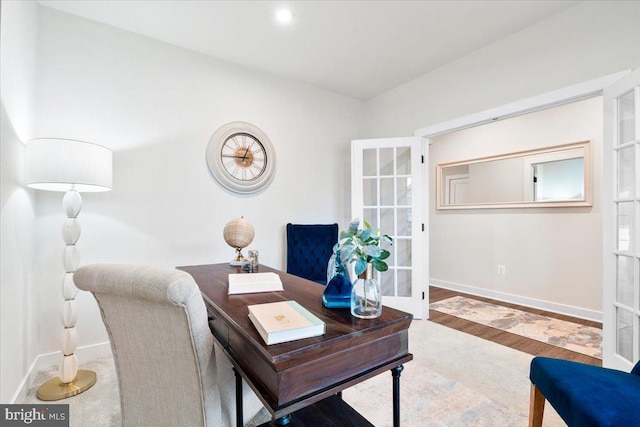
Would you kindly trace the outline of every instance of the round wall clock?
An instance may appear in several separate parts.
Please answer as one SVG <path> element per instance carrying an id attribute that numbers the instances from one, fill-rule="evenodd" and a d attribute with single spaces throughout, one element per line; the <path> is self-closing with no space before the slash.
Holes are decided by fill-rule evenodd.
<path id="1" fill-rule="evenodd" d="M 254 125 L 244 122 L 231 122 L 220 127 L 211 137 L 207 146 L 206 159 L 208 167 L 216 181 L 225 188 L 236 193 L 247 194 L 259 192 L 271 182 L 275 174 L 275 151 L 267 135 Z"/>

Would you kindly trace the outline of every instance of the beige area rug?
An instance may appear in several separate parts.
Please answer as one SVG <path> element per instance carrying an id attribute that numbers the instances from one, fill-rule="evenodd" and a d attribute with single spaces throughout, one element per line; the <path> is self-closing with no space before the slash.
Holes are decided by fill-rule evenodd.
<path id="1" fill-rule="evenodd" d="M 533 356 L 426 320 L 414 320 L 409 331 L 409 348 L 415 359 L 405 365 L 401 377 L 401 426 L 442 427 L 446 426 L 459 427 L 527 427 L 530 385 L 529 368 Z M 392 380 L 391 373 L 379 375 L 344 391 L 343 398 L 377 427 L 392 427 Z M 567 426 L 548 403 L 545 408 L 543 427 Z"/>
<path id="2" fill-rule="evenodd" d="M 69 404 L 69 411 L 70 427 L 114 427 L 122 425 L 121 416 L 118 379 L 116 373 L 114 359 L 110 356 L 96 359 L 81 365 L 79 369 L 89 369 L 97 373 L 97 383 L 87 391 L 75 396 L 51 402 L 55 404 Z M 37 399 L 37 390 L 40 384 L 53 377 L 58 375 L 58 367 L 54 366 L 47 370 L 41 371 L 36 375 L 33 385 L 29 388 L 26 398 L 22 403 L 29 404 L 45 404 L 48 403 Z M 270 416 L 264 408 L 251 422 L 244 424 L 248 427 L 255 427 L 270 420 Z"/>
<path id="3" fill-rule="evenodd" d="M 70 426 L 82 427 L 87 426 L 117 426 L 121 425 L 118 382 L 115 369 L 115 365 L 112 357 L 105 357 L 96 359 L 80 366 L 80 369 L 90 369 L 97 373 L 97 383 L 88 390 L 76 396 L 51 402 L 55 404 L 70 404 L 69 410 Z M 47 370 L 39 372 L 34 379 L 34 383 L 27 393 L 26 399 L 21 403 L 32 404 L 47 404 L 37 398 L 37 387 L 49 379 L 58 376 L 58 367 L 55 366 Z"/>
<path id="4" fill-rule="evenodd" d="M 420 426 L 433 427 L 447 426 L 460 427 L 474 426 L 485 427 L 525 427 L 527 423 L 530 383 L 528 377 L 530 362 L 533 356 L 424 320 L 414 320 L 409 331 L 409 345 L 415 359 L 406 364 L 401 376 L 401 426 L 406 427 Z M 76 427 L 120 426 L 118 385 L 113 360 L 110 356 L 84 364 L 81 368 L 95 370 L 99 378 L 96 385 L 80 395 L 56 402 L 70 404 L 70 426 Z M 342 397 L 377 427 L 392 426 L 392 377 L 389 373 L 379 375 L 344 391 Z M 24 403 L 42 403 L 35 396 L 38 385 L 48 379 L 55 369 L 39 374 Z M 567 426 L 547 404 L 544 427 Z"/>
<path id="5" fill-rule="evenodd" d="M 437 311 L 539 341 L 593 357 L 602 359 L 602 333 L 601 329 L 549 317 L 460 296 L 456 296 L 430 304 L 430 308 Z"/>

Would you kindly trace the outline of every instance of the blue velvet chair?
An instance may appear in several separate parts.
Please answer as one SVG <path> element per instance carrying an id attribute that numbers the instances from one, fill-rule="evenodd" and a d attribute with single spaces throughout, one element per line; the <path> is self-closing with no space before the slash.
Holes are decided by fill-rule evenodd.
<path id="1" fill-rule="evenodd" d="M 611 426 L 621 427 L 640 426 L 640 361 L 635 365 L 631 373 L 571 361 L 542 357 L 534 357 L 530 367 L 531 393 L 529 427 L 540 427 L 542 423 L 545 399 L 549 402 L 569 427 L 596 427 Z"/>
<path id="2" fill-rule="evenodd" d="M 294 224 L 288 223 L 286 227 L 287 239 L 287 272 L 322 284 L 326 286 L 327 266 L 329 259 L 333 253 L 333 247 L 338 241 L 338 224 L 316 224 L 312 225 L 302 224 Z"/>

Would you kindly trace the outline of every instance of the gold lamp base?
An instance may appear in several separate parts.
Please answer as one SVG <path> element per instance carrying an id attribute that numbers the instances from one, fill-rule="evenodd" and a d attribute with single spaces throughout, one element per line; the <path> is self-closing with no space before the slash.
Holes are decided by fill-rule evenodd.
<path id="1" fill-rule="evenodd" d="M 88 370 L 78 370 L 75 379 L 70 383 L 62 383 L 60 377 L 56 377 L 52 378 L 41 385 L 38 390 L 37 396 L 40 400 L 47 401 L 52 401 L 74 396 L 83 392 L 89 389 L 96 383 L 97 377 L 95 372 Z"/>

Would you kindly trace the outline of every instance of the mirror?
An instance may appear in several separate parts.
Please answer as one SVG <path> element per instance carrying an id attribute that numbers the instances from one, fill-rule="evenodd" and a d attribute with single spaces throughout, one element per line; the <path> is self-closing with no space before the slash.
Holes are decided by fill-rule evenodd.
<path id="1" fill-rule="evenodd" d="M 566 207 L 591 206 L 590 171 L 590 145 L 588 141 L 572 144 L 443 164 L 437 166 L 436 186 L 437 209 L 515 208 L 526 207 Z"/>

